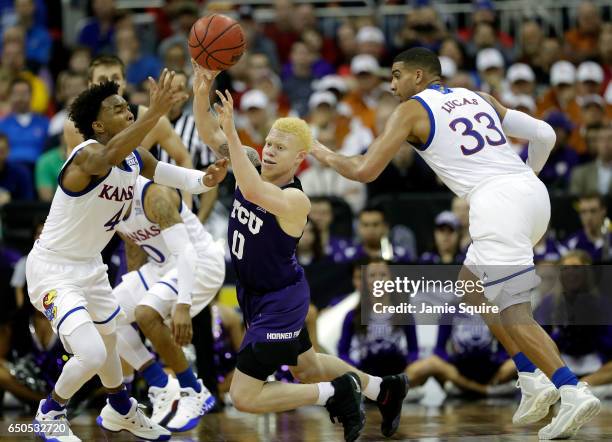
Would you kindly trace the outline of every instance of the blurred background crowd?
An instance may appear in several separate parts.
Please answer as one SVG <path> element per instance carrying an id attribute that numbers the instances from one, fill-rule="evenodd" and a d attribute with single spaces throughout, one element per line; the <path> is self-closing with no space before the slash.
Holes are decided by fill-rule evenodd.
<path id="1" fill-rule="evenodd" d="M 217 78 L 217 88 L 230 90 L 236 102 L 237 123 L 242 142 L 260 150 L 275 118 L 292 114 L 306 119 L 323 144 L 349 155 L 365 151 L 398 103 L 389 90 L 392 58 L 407 47 L 426 46 L 440 55 L 443 80 L 449 87 L 466 87 L 491 93 L 505 105 L 546 120 L 556 130 L 557 142 L 540 177 L 550 190 L 553 211 L 550 230 L 535 248 L 536 262 L 604 263 L 612 261 L 612 232 L 607 213 L 612 188 L 612 6 L 606 1 L 539 0 L 538 2 L 338 0 L 332 2 L 279 0 L 258 2 L 255 7 L 248 0 L 230 3 L 179 0 L 0 0 L 0 207 L 1 207 L 0 283 L 2 300 L 0 358 L 15 361 L 15 349 L 23 346 L 10 337 L 16 319 L 27 303 L 23 257 L 30 250 L 57 187 L 57 176 L 66 156 L 63 128 L 70 104 L 100 73 L 89 67 L 92 60 L 117 76 L 107 78 L 125 83 L 125 96 L 133 104 L 147 106 L 147 76 L 157 77 L 163 67 L 180 72 L 180 85 L 189 93 L 192 72 L 186 38 L 193 22 L 206 13 L 219 12 L 238 18 L 247 38 L 247 51 L 237 64 Z M 461 264 L 469 243 L 469 205 L 452 195 L 407 143 L 379 177 L 368 185 L 347 180 L 309 157 L 298 172 L 304 190 L 312 199 L 311 217 L 297 250 L 312 287 L 312 330 L 320 329 L 319 341 L 323 350 L 344 354 L 347 359 L 366 357 L 358 351 L 365 339 L 352 329 L 361 276 L 357 265 L 381 258 L 390 264 Z M 194 167 L 205 168 L 215 156 L 200 140 L 191 116 L 190 98 L 169 109 L 168 117 Z M 194 211 L 215 237 L 224 238 L 234 185 L 231 174 L 212 197 L 194 199 Z M 197 322 L 214 331 L 216 344 L 224 335 L 229 345 L 238 340 L 240 321 L 220 302 L 219 311 Z M 20 354 L 53 347 L 54 341 L 40 318 L 21 324 L 31 329 L 12 333 L 30 342 Z M 418 359 L 419 348 L 435 346 L 435 332 L 417 343 L 413 329 L 392 339 L 402 343 L 406 365 Z M 122 275 L 122 250 L 115 240 L 106 253 L 112 283 Z M 181 162 L 162 146 L 152 146 L 159 159 Z M 517 154 L 526 159 L 526 140 L 510 139 Z M 0 369 L 0 387 L 16 370 Z M 393 333 L 371 333 L 374 341 L 392 337 Z M 588 350 L 600 355 L 607 343 Z M 429 370 L 442 370 L 439 362 L 430 362 Z M 50 363 L 60 365 L 64 356 L 53 356 Z M 234 279 L 229 265 L 227 283 L 230 288 Z M 333 330 L 325 324 L 345 324 Z"/>

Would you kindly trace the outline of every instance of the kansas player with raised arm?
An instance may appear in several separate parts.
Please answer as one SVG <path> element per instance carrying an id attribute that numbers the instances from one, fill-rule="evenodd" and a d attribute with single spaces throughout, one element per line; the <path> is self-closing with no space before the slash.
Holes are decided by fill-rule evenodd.
<path id="1" fill-rule="evenodd" d="M 114 298 L 100 253 L 115 232 L 115 227 L 123 218 L 132 201 L 137 177 L 140 173 L 158 183 L 201 194 L 211 188 L 225 175 L 222 163 L 211 166 L 206 173 L 157 162 L 150 153 L 137 146 L 178 97 L 170 85 L 175 74 L 164 70 L 157 84 L 150 78 L 150 109 L 136 123 L 126 101 L 118 93 L 118 85 L 109 81 L 93 86 L 79 95 L 72 105 L 70 116 L 86 140 L 74 149 L 62 167 L 58 178 L 59 186 L 54 196 L 50 211 L 39 239 L 28 256 L 26 272 L 30 301 L 39 311 L 43 312 L 69 352 L 74 355 L 65 365 L 52 393 L 41 401 L 35 418 L 37 422 L 64 422 L 68 427 L 65 405 L 81 386 L 96 373 L 108 392 L 108 400 L 97 421 L 103 428 L 113 431 L 126 430 L 141 438 L 151 440 L 167 440 L 171 432 L 149 420 L 140 410 L 136 401 L 129 397 L 122 383 L 121 365 L 117 350 L 115 329 L 118 317 L 123 314 Z M 68 442 L 81 440 L 70 431 L 65 434 L 53 433 L 54 428 L 39 434 L 44 440 Z"/>
<path id="2" fill-rule="evenodd" d="M 519 424 L 535 422 L 545 417 L 551 405 L 561 397 L 561 409 L 550 424 L 538 431 L 541 439 L 569 438 L 573 436 L 580 427 L 599 412 L 600 404 L 584 383 L 580 383 L 560 357 L 556 345 L 533 318 L 531 310 L 531 290 L 539 284 L 533 265 L 533 247 L 545 232 L 550 218 L 550 203 L 546 187 L 535 175 L 542 169 L 555 142 L 555 133 L 549 125 L 518 111 L 507 109 L 491 96 L 461 88 L 448 89 L 441 82 L 441 66 L 436 54 L 424 48 L 413 48 L 398 54 L 392 67 L 391 90 L 402 102 L 391 115 L 382 134 L 376 139 L 365 154 L 349 157 L 337 154 L 319 143 L 314 143 L 313 156 L 349 179 L 365 182 L 373 181 L 390 162 L 403 142 L 409 142 L 450 189 L 470 202 L 469 227 L 472 241 L 459 277 L 465 280 L 483 279 L 486 299 L 499 307 L 500 314 L 483 315 L 484 320 L 515 361 L 523 397 L 512 421 Z M 506 135 L 529 140 L 527 165 L 523 163 L 507 143 Z M 471 301 L 479 303 L 484 299 L 481 291 L 471 295 Z"/>

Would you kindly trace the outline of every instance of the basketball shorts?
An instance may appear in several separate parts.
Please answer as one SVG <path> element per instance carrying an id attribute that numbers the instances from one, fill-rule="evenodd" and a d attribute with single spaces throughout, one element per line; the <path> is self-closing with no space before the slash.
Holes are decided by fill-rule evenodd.
<path id="1" fill-rule="evenodd" d="M 239 286 L 238 291 L 238 300 L 243 313 L 246 330 L 237 358 L 237 368 L 242 372 L 257 379 L 264 381 L 282 365 L 296 366 L 299 355 L 309 350 L 312 346 L 305 324 L 310 300 L 310 293 L 308 283 L 303 275 L 295 284 L 276 291 L 260 295 L 251 294 Z"/>
<path id="2" fill-rule="evenodd" d="M 44 314 L 51 323 L 54 331 L 61 337 L 70 334 L 80 325 L 87 322 L 93 322 L 101 334 L 109 334 L 115 331 L 116 322 L 123 314 L 112 293 L 107 274 L 107 266 L 103 264 L 101 256 L 85 261 L 75 261 L 64 258 L 52 252 L 35 245 L 28 256 L 26 266 L 26 275 L 29 297 L 33 306 Z"/>
<path id="3" fill-rule="evenodd" d="M 135 310 L 138 305 L 145 305 L 154 309 L 169 323 L 176 306 L 178 295 L 178 283 L 177 270 L 175 266 L 169 266 L 161 267 L 154 263 L 149 262 L 137 270 L 123 275 L 122 282 L 112 291 L 125 314 L 125 320 L 129 323 L 135 322 Z M 192 304 L 190 310 L 191 317 L 195 316 L 207 305 L 213 300 L 224 282 L 225 272 L 224 250 L 220 244 L 212 243 L 207 254 L 199 257 L 196 266 L 196 278 L 192 296 Z"/>
<path id="4" fill-rule="evenodd" d="M 471 271 L 483 281 L 485 297 L 502 310 L 512 305 L 530 301 L 530 290 L 539 285 L 540 280 L 535 271 L 533 256 L 533 247 L 545 233 L 550 219 L 550 202 L 547 189 L 532 171 L 524 173 L 499 176 L 478 185 L 469 196 L 469 229 L 472 240 L 467 252 L 465 264 Z"/>

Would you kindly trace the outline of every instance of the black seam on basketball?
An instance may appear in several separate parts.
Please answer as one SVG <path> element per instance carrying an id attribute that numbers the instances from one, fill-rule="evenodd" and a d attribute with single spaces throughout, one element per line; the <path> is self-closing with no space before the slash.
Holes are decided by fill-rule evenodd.
<path id="1" fill-rule="evenodd" d="M 234 23 L 228 27 L 216 36 L 204 49 L 206 49 L 223 35 L 228 31 L 234 27 L 239 25 L 238 23 Z"/>
<path id="2" fill-rule="evenodd" d="M 194 59 L 197 63 L 199 58 L 205 51 L 206 53 L 205 49 L 202 48 L 202 49 L 199 54 L 195 57 L 194 58 Z M 199 47 L 201 48 L 201 44 Z"/>
<path id="3" fill-rule="evenodd" d="M 233 65 L 224 62 L 220 60 L 215 57 L 210 53 L 207 50 L 207 57 L 206 62 L 208 65 L 208 57 L 210 57 L 212 58 L 219 63 L 223 65 L 229 67 Z M 218 50 L 214 51 L 217 52 Z"/>
<path id="4" fill-rule="evenodd" d="M 203 43 L 205 40 L 207 36 L 208 31 L 210 28 L 213 21 L 216 16 L 216 14 L 213 14 L 210 18 L 210 19 L 206 28 L 206 30 L 202 40 L 198 40 L 198 43 L 204 48 L 202 49 L 207 49 L 203 47 Z M 197 39 L 197 36 L 196 37 Z"/>
<path id="5" fill-rule="evenodd" d="M 233 50 L 242 47 L 246 46 L 245 45 L 245 43 L 243 43 L 239 45 L 234 47 L 229 47 L 225 48 L 217 49 L 209 53 L 211 53 L 212 54 L 220 51 Z"/>

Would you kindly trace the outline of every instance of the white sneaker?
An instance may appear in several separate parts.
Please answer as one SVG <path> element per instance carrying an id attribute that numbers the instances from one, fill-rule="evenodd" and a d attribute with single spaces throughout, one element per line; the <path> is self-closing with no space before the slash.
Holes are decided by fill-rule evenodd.
<path id="1" fill-rule="evenodd" d="M 52 410 L 45 414 L 41 411 L 42 406 L 46 399 L 40 400 L 40 403 L 33 424 L 40 429 L 35 434 L 45 441 L 56 442 L 82 442 L 79 438 L 73 434 L 70 428 L 69 423 L 66 417 L 66 409 L 59 411 Z"/>
<path id="2" fill-rule="evenodd" d="M 198 380 L 201 390 L 199 393 L 190 387 L 181 389 L 181 395 L 175 415 L 173 417 L 166 426 L 170 430 L 174 432 L 182 432 L 187 431 L 195 427 L 198 423 L 200 418 L 214 407 L 216 401 L 208 389 L 203 384 L 199 378 Z"/>
<path id="3" fill-rule="evenodd" d="M 181 391 L 179 383 L 177 379 L 169 375 L 167 386 L 161 387 L 150 386 L 148 391 L 148 395 L 152 405 L 152 409 L 151 420 L 157 424 L 162 424 L 171 415 L 174 403 L 179 400 Z"/>
<path id="4" fill-rule="evenodd" d="M 104 429 L 113 432 L 117 432 L 125 430 L 142 439 L 154 441 L 161 441 L 170 439 L 171 433 L 161 426 L 151 421 L 143 412 L 139 407 L 137 402 L 134 398 L 130 398 L 132 405 L 129 412 L 125 415 L 118 413 L 108 402 L 96 420 L 97 424 Z"/>
<path id="5" fill-rule="evenodd" d="M 533 373 L 519 372 L 516 386 L 521 389 L 521 401 L 513 417 L 512 422 L 517 425 L 523 425 L 533 423 L 539 421 L 548 415 L 549 408 L 559 400 L 559 391 L 543 372 L 538 369 Z"/>
<path id="6" fill-rule="evenodd" d="M 589 390 L 587 384 L 583 382 L 579 382 L 576 386 L 568 385 L 560 386 L 561 406 L 557 415 L 552 419 L 551 423 L 541 429 L 538 434 L 540 440 L 561 439 L 573 438 L 580 427 L 597 415 L 600 411 L 601 405 L 599 400 Z"/>

